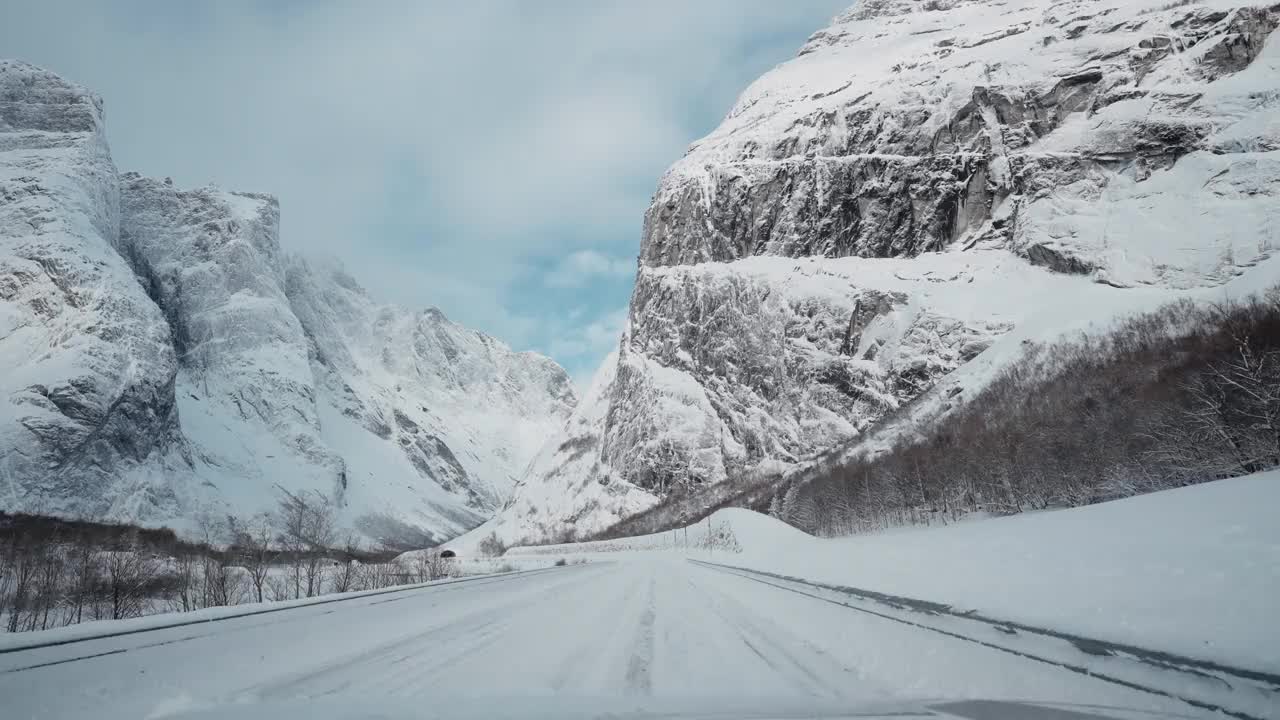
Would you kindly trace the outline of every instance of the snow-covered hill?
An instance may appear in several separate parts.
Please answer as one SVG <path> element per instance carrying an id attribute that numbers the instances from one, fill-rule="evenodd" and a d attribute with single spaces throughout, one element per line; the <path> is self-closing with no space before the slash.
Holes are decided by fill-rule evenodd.
<path id="1" fill-rule="evenodd" d="M 565 372 L 545 356 L 515 352 L 492 337 L 455 325 L 436 309 L 417 312 L 375 302 L 340 267 L 285 254 L 279 245 L 279 205 L 271 196 L 206 188 L 187 191 L 131 173 L 118 176 L 104 137 L 102 102 L 90 92 L 24 62 L 2 61 L 0 73 L 0 355 L 6 370 L 0 377 L 0 509 L 184 524 L 199 510 L 251 514 L 272 507 L 277 485 L 291 491 L 320 490 L 340 500 L 345 520 L 375 538 L 411 530 L 451 536 L 482 521 L 505 501 L 520 471 L 577 404 Z"/>
<path id="2" fill-rule="evenodd" d="M 1014 3 L 967 0 L 862 0 L 809 40 L 796 57 L 753 83 L 717 129 L 697 143 L 664 175 L 647 215 L 628 329 L 596 395 L 595 426 L 579 429 L 580 450 L 546 448 L 522 481 L 516 500 L 479 533 L 497 532 L 513 540 L 547 531 L 592 531 L 685 487 L 739 480 L 757 471 L 792 467 L 828 448 L 855 440 L 887 413 L 920 396 L 1014 328 L 1074 314 L 1072 328 L 1189 293 L 1200 297 L 1242 275 L 1280 277 L 1280 84 L 1280 7 L 1255 0 L 1030 0 Z"/>

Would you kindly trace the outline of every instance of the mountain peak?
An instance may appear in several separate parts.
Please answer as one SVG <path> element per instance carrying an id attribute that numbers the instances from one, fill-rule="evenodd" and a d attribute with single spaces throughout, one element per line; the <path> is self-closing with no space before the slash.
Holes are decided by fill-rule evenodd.
<path id="1" fill-rule="evenodd" d="M 929 12 L 950 10 L 956 6 L 965 3 L 979 2 L 981 0 L 860 0 L 857 4 L 840 14 L 833 20 L 832 25 L 840 25 L 848 22 L 882 18 L 888 18 L 922 12 Z"/>
<path id="2" fill-rule="evenodd" d="M 100 97 L 48 70 L 19 60 L 0 59 L 0 132 L 33 131 L 66 133 L 101 132 L 103 125 L 103 103 Z"/>
<path id="3" fill-rule="evenodd" d="M 199 509 L 247 516 L 273 507 L 276 489 L 323 492 L 338 501 L 345 523 L 383 541 L 385 528 L 414 526 L 437 537 L 452 536 L 480 522 L 504 502 L 521 469 L 577 402 L 563 370 L 546 358 L 515 353 L 501 343 L 450 322 L 434 307 L 420 313 L 378 303 L 334 260 L 309 261 L 283 252 L 279 237 L 280 204 L 273 195 L 205 187 L 181 190 L 170 180 L 117 172 L 101 130 L 101 100 L 48 71 L 17 61 L 0 61 L 0 142 L 23 153 L 0 153 L 0 196 L 12 199 L 0 214 L 0 359 L 0 451 L 8 480 L 0 509 L 189 526 Z"/>

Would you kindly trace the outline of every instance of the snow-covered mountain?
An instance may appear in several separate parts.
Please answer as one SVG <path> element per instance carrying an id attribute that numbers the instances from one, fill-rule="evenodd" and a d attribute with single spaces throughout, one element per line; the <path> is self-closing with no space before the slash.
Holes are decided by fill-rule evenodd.
<path id="1" fill-rule="evenodd" d="M 1183 294 L 1200 294 L 1244 274 L 1280 278 L 1280 119 L 1280 5 L 1254 0 L 861 0 L 808 40 L 798 55 L 751 84 L 718 128 L 694 145 L 663 177 L 645 219 L 639 271 L 626 334 L 568 431 L 540 452 L 505 511 L 475 532 L 515 539 L 598 530 L 685 487 L 711 485 L 796 466 L 826 449 L 849 442 L 959 368 L 1010 354 L 986 350 L 1015 328 L 1039 327 L 1048 335 Z"/>
<path id="2" fill-rule="evenodd" d="M 279 205 L 271 196 L 206 188 L 188 191 L 132 173 L 118 176 L 105 141 L 101 100 L 50 72 L 16 61 L 0 61 L 0 392 L 0 509 L 183 524 L 199 511 L 252 513 L 272 507 L 276 485 L 295 492 L 314 488 L 340 499 L 345 520 L 374 538 L 409 532 L 451 535 L 478 524 L 504 503 L 520 471 L 577 404 L 565 371 L 544 356 L 514 352 L 496 339 L 454 324 L 436 309 L 417 312 L 375 302 L 339 267 L 283 253 L 278 239 Z"/>

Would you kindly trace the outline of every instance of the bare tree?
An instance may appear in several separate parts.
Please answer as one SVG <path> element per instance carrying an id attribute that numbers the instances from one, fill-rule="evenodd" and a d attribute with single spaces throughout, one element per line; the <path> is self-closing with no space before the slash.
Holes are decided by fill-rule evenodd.
<path id="1" fill-rule="evenodd" d="M 268 576 L 279 555 L 272 542 L 274 521 L 270 514 L 262 513 L 243 523 L 233 516 L 228 517 L 228 523 L 232 539 L 232 548 L 238 560 L 243 567 L 256 602 L 264 602 L 266 595 L 265 591 Z"/>
<path id="2" fill-rule="evenodd" d="M 358 566 L 355 576 L 355 589 L 362 590 L 373 590 L 411 582 L 415 575 L 411 568 L 399 558 L 389 563 L 371 563 Z"/>
<path id="3" fill-rule="evenodd" d="M 269 597 L 273 601 L 279 601 L 286 600 L 291 598 L 291 578 L 278 575 L 268 575 L 265 581 L 265 596 Z"/>
<path id="4" fill-rule="evenodd" d="M 323 580 L 326 556 L 336 541 L 337 533 L 336 510 L 329 496 L 317 491 L 309 491 L 295 494 L 276 486 L 281 495 L 276 516 L 281 539 L 290 553 L 295 587 L 295 595 L 301 595 L 301 584 L 304 579 L 306 596 L 311 597 L 320 591 Z"/>
<path id="5" fill-rule="evenodd" d="M 59 541 L 55 537 L 42 548 L 41 561 L 37 578 L 36 606 L 33 614 L 31 628 L 43 630 L 49 628 L 52 614 L 62 601 L 62 582 L 65 569 L 65 552 Z M 55 615 L 53 623 L 58 624 Z"/>
<path id="6" fill-rule="evenodd" d="M 14 578 L 14 572 L 16 560 L 16 538 L 0 546 L 0 618 L 8 618 L 10 595 Z"/>
<path id="7" fill-rule="evenodd" d="M 204 559 L 188 548 L 180 546 L 172 558 L 172 573 L 170 577 L 170 591 L 168 597 L 168 604 L 171 610 L 188 612 L 199 608 L 199 571 Z"/>
<path id="8" fill-rule="evenodd" d="M 98 601 L 97 593 L 101 585 L 101 565 L 100 548 L 88 532 L 84 532 L 77 536 L 68 553 L 68 562 L 69 584 L 66 600 L 68 607 L 67 624 L 82 623 L 86 606 L 94 606 Z"/>
<path id="9" fill-rule="evenodd" d="M 424 550 L 414 554 L 412 560 L 413 573 L 417 582 L 427 582 L 447 577 L 453 569 L 450 561 L 442 556 L 438 550 Z"/>
<path id="10" fill-rule="evenodd" d="M 137 618 L 145 613 L 150 593 L 155 589 L 160 572 L 160 564 L 152 552 L 140 543 L 135 532 L 115 549 L 104 553 L 105 557 L 103 567 L 107 598 L 110 606 L 111 619 Z"/>
<path id="11" fill-rule="evenodd" d="M 247 592 L 246 578 L 241 569 L 231 564 L 227 554 L 220 557 L 210 557 L 205 565 L 206 606 L 213 607 L 234 605 L 243 602 Z"/>
<path id="12" fill-rule="evenodd" d="M 10 563 L 10 572 L 12 577 L 7 628 L 10 633 L 28 629 L 24 624 L 24 614 L 28 614 L 34 601 L 43 555 L 42 548 L 29 537 L 24 535 L 14 539 Z"/>
<path id="13" fill-rule="evenodd" d="M 351 591 L 355 586 L 357 571 L 361 564 L 354 558 L 359 552 L 359 541 L 353 534 L 347 533 L 344 549 L 344 558 L 333 571 L 331 590 L 339 593 Z"/>

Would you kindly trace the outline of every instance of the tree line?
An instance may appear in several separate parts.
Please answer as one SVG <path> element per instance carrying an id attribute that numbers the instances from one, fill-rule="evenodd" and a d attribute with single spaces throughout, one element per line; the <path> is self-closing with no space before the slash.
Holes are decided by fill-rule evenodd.
<path id="1" fill-rule="evenodd" d="M 291 600 L 332 592 L 368 590 L 437 579 L 451 573 L 453 565 L 430 550 L 399 559 L 396 552 L 362 549 L 353 535 L 341 533 L 334 501 L 320 492 L 294 493 L 281 489 L 276 509 L 247 518 L 203 514 L 196 519 L 196 540 L 181 540 L 172 530 L 17 514 L 0 514 L 0 629 L 12 632 L 42 630 L 92 620 L 133 618 L 160 612 L 186 611 L 251 602 Z"/>
<path id="2" fill-rule="evenodd" d="M 883 452 L 858 451 L 857 447 L 832 449 L 801 471 L 786 476 L 754 472 L 717 485 L 680 488 L 654 507 L 577 540 L 601 540 L 658 532 L 695 523 L 723 507 L 743 507 L 768 513 L 816 535 L 845 535 L 903 525 L 948 523 L 971 513 L 1008 514 L 1054 507 L 1071 507 L 1280 467 L 1280 290 L 1279 286 L 1259 296 L 1210 305 L 1181 300 L 1124 320 L 1112 329 L 1051 343 L 1025 343 L 1020 357 L 970 398 L 940 398 L 945 410 Z M 908 407 L 882 418 L 879 428 L 903 424 Z M 926 402 L 926 395 L 908 405 Z"/>
<path id="3" fill-rule="evenodd" d="M 768 512 L 806 531 L 826 535 L 843 535 L 901 525 L 946 523 L 972 513 L 1004 515 L 1049 508 L 1072 507 L 1223 478 L 1245 475 L 1280 466 L 1280 287 L 1261 295 L 1207 306 L 1183 300 L 1124 321 L 1110 331 L 1051 344 L 1026 344 L 1020 357 L 972 397 L 886 451 L 827 460 L 777 486 L 768 499 Z"/>

